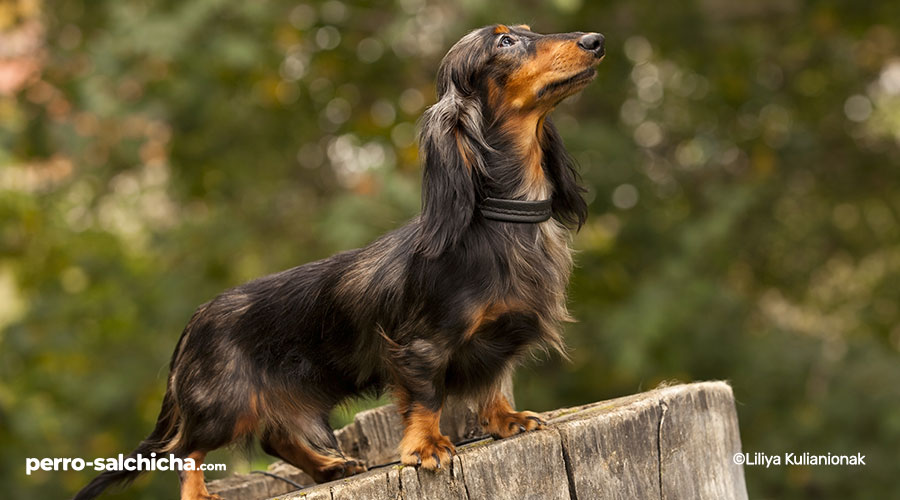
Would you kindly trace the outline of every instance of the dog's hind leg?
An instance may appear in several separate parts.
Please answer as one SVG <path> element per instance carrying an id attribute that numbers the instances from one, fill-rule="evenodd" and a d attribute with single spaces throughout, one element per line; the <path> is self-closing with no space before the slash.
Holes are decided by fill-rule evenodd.
<path id="1" fill-rule="evenodd" d="M 219 495 L 211 494 L 207 491 L 203 472 L 200 468 L 205 458 L 206 452 L 193 452 L 185 458 L 193 460 L 195 466 L 193 470 L 183 470 L 179 471 L 179 478 L 181 482 L 181 489 L 180 500 L 224 500 Z"/>
<path id="2" fill-rule="evenodd" d="M 207 453 L 254 434 L 259 420 L 259 397 L 255 391 L 221 391 L 217 392 L 196 390 L 204 386 L 195 384 L 187 396 L 182 398 L 180 407 L 181 411 L 177 434 L 167 450 L 183 460 L 184 468 L 178 472 L 181 483 L 181 500 L 223 500 L 217 495 L 211 495 L 206 488 L 203 471 L 200 469 Z M 193 460 L 194 469 L 188 469 L 189 459 Z M 242 387 L 232 384 L 232 388 Z"/>
<path id="3" fill-rule="evenodd" d="M 305 439 L 294 436 L 282 430 L 267 430 L 261 437 L 262 448 L 267 453 L 277 457 L 306 472 L 318 483 L 330 481 L 366 471 L 366 467 L 359 461 L 345 457 L 341 452 L 332 430 L 323 417 L 320 421 L 307 423 L 317 427 L 313 429 L 304 429 L 305 438 L 310 430 L 314 431 L 316 436 L 328 436 L 325 443 L 313 445 Z"/>

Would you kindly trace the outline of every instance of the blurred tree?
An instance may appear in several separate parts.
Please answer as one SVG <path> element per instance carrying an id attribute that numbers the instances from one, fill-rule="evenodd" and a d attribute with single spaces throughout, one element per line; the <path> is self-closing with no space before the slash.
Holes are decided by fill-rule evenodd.
<path id="1" fill-rule="evenodd" d="M 864 453 L 868 466 L 746 468 L 752 498 L 888 498 L 900 494 L 894 475 L 900 440 L 900 140 L 900 3 L 811 1 L 584 2 L 580 0 L 493 3 L 404 0 L 396 2 L 193 1 L 17 0 L 0 4 L 0 477 L 10 498 L 57 498 L 72 494 L 90 478 L 89 472 L 24 473 L 25 456 L 104 457 L 129 450 L 149 431 L 157 413 L 171 350 L 193 308 L 228 286 L 367 242 L 415 214 L 419 203 L 414 121 L 433 99 L 433 76 L 442 53 L 468 29 L 494 22 L 526 22 L 539 32 L 593 30 L 606 33 L 609 54 L 594 85 L 555 112 L 554 118 L 590 185 L 591 219 L 575 240 L 578 255 L 570 302 L 579 322 L 567 328 L 574 363 L 551 359 L 519 370 L 519 406 L 546 409 L 630 393 L 670 379 L 728 379 L 735 386 L 745 451 Z M 172 474 L 150 474 L 120 497 L 153 499 L 175 494 Z M 221 459 L 240 467 L 241 461 L 223 452 Z"/>

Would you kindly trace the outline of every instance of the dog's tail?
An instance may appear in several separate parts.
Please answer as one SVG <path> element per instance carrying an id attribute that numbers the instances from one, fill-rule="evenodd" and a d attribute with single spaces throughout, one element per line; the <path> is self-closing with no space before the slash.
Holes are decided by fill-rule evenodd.
<path id="1" fill-rule="evenodd" d="M 179 359 L 182 347 L 193 325 L 210 304 L 206 303 L 198 308 L 181 334 L 170 362 L 169 373 L 167 381 L 167 389 L 163 399 L 161 409 L 154 430 L 126 458 L 137 458 L 138 454 L 149 458 L 151 453 L 160 454 L 170 452 L 178 448 L 181 424 L 181 413 L 173 391 L 174 385 L 175 367 Z M 115 485 L 126 485 L 133 481 L 145 471 L 138 470 L 106 470 L 96 477 L 76 494 L 72 500 L 89 500 L 98 496 L 109 487 Z"/>
<path id="2" fill-rule="evenodd" d="M 151 453 L 162 453 L 171 448 L 171 444 L 176 438 L 179 425 L 179 413 L 172 390 L 168 389 L 164 397 L 161 410 L 155 427 L 151 434 L 138 445 L 126 458 L 136 458 L 139 454 L 145 458 L 149 458 Z M 74 496 L 72 500 L 88 500 L 96 497 L 109 487 L 118 484 L 126 485 L 134 480 L 144 471 L 138 470 L 106 470 L 97 476 Z"/>

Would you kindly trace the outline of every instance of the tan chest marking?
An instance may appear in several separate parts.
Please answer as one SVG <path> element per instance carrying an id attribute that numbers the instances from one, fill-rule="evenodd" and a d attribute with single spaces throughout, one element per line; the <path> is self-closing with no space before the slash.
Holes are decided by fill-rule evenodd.
<path id="1" fill-rule="evenodd" d="M 512 306 L 506 300 L 501 302 L 493 302 L 477 306 L 472 316 L 471 322 L 464 335 L 464 340 L 469 341 L 479 329 L 484 325 L 498 319 L 503 314 L 523 309 L 523 305 L 519 304 Z"/>

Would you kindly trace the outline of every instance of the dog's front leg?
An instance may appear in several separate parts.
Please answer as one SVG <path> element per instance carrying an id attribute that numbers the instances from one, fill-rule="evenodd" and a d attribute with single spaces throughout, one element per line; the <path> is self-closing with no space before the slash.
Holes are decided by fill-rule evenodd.
<path id="1" fill-rule="evenodd" d="M 420 403 L 415 402 L 405 407 L 400 404 L 400 410 L 403 416 L 404 426 L 404 433 L 400 445 L 401 462 L 405 465 L 419 465 L 424 468 L 433 470 L 448 466 L 455 452 L 455 448 L 449 438 L 441 433 L 439 426 L 441 410 L 440 406 L 435 409 L 424 406 Z"/>
<path id="2" fill-rule="evenodd" d="M 397 405 L 403 419 L 404 431 L 399 448 L 402 463 L 406 465 L 419 465 L 424 468 L 433 470 L 448 466 L 456 450 L 449 438 L 441 433 L 439 425 L 445 394 L 443 375 L 446 365 L 446 359 L 437 346 L 427 340 L 417 339 L 398 350 L 394 358 L 395 393 Z"/>
<path id="3" fill-rule="evenodd" d="M 523 432 L 543 428 L 545 423 L 536 413 L 529 411 L 515 411 L 498 388 L 489 393 L 482 403 L 479 412 L 484 430 L 496 439 L 505 438 Z"/>

